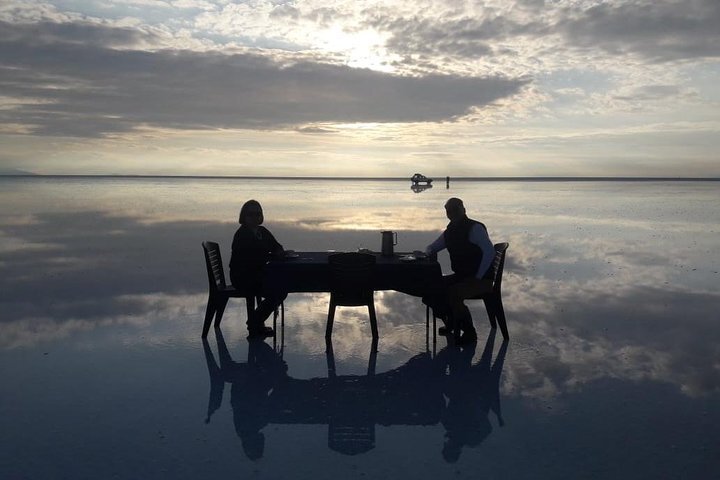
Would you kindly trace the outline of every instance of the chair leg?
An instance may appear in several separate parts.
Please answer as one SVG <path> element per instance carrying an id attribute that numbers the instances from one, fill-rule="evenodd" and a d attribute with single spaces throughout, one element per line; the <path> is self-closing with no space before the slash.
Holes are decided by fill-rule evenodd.
<path id="1" fill-rule="evenodd" d="M 273 331 L 277 332 L 277 319 L 279 315 L 279 308 L 276 307 L 276 308 L 273 313 Z"/>
<path id="2" fill-rule="evenodd" d="M 246 297 L 245 298 L 246 302 L 246 306 L 247 322 L 249 324 L 252 317 L 252 315 L 255 309 L 255 297 L 253 296 L 248 296 Z"/>
<path id="3" fill-rule="evenodd" d="M 426 306 L 426 351 L 430 352 L 429 351 L 429 306 Z"/>
<path id="4" fill-rule="evenodd" d="M 371 326 L 372 335 L 373 339 L 378 339 L 378 331 L 376 314 L 374 304 L 374 300 L 371 300 L 368 304 L 368 308 Z"/>
<path id="5" fill-rule="evenodd" d="M 229 299 L 229 297 L 223 297 L 218 299 L 217 298 L 216 308 L 215 327 L 218 328 L 222 319 L 223 314 Z"/>
<path id="6" fill-rule="evenodd" d="M 497 320 L 500 326 L 501 331 L 505 340 L 509 339 L 509 334 L 507 328 L 505 315 L 501 297 L 498 294 L 495 304 L 495 310 L 497 314 Z"/>
<path id="7" fill-rule="evenodd" d="M 329 340 L 331 338 L 335 313 L 336 306 L 331 296 L 329 306 L 328 317 L 327 321 L 326 332 L 326 340 Z"/>
<path id="8" fill-rule="evenodd" d="M 215 300 L 213 295 L 209 295 L 208 300 L 201 338 L 206 338 L 216 310 L 215 305 Z"/>
<path id="9" fill-rule="evenodd" d="M 378 338 L 373 338 L 371 345 L 371 349 L 368 363 L 368 367 L 367 376 L 371 376 L 375 375 L 376 371 L 377 356 Z"/>
<path id="10" fill-rule="evenodd" d="M 497 327 L 496 316 L 496 309 L 493 304 L 495 303 L 494 299 L 488 298 L 483 299 L 485 305 L 488 316 L 489 321 L 492 329 L 494 329 Z"/>
<path id="11" fill-rule="evenodd" d="M 326 336 L 326 359 L 328 374 L 328 378 L 332 378 L 336 376 L 336 371 L 334 353 L 333 348 L 332 341 L 330 337 Z"/>
<path id="12" fill-rule="evenodd" d="M 281 353 L 284 348 L 284 329 L 285 325 L 284 320 L 284 303 L 281 303 L 281 344 L 280 349 L 281 347 Z"/>

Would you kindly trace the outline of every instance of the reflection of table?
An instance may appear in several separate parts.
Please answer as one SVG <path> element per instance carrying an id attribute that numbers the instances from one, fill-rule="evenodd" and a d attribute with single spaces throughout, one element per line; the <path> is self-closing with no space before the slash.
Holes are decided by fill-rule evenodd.
<path id="1" fill-rule="evenodd" d="M 331 278 L 328 258 L 333 252 L 297 252 L 300 257 L 271 261 L 267 264 L 265 273 L 264 284 L 267 288 L 282 290 L 288 292 L 328 292 L 331 288 Z M 377 260 L 373 282 L 375 290 L 394 290 L 417 296 L 421 296 L 436 290 L 441 283 L 442 273 L 439 263 L 433 259 L 424 259 L 407 262 L 399 260 L 402 253 L 387 257 L 379 254 L 375 254 Z"/>
<path id="2" fill-rule="evenodd" d="M 262 431 L 268 424 L 283 425 L 328 425 L 328 447 L 345 454 L 365 453 L 375 445 L 375 425 L 442 425 L 446 430 L 443 455 L 456 461 L 465 446 L 476 447 L 493 431 L 487 415 L 493 411 L 502 427 L 499 385 L 508 342 L 504 340 L 493 363 L 492 359 L 495 342 L 495 329 L 490 332 L 479 362 L 472 364 L 475 353 L 475 345 L 462 348 L 445 348 L 433 357 L 428 352 L 418 354 L 399 367 L 382 373 L 376 373 L 377 339 L 372 342 L 366 375 L 337 375 L 331 340 L 326 341 L 327 376 L 306 379 L 292 378 L 283 357 L 261 340 L 248 342 L 247 362 L 234 362 L 220 329 L 216 329 L 219 363 L 215 359 L 207 340 L 202 340 L 210 378 L 210 391 L 206 422 L 222 405 L 226 383 L 232 384 L 230 399 L 236 432 L 241 439 L 246 454 L 255 460 L 264 454 L 265 438 Z M 282 436 L 283 432 L 273 429 L 274 436 Z"/>

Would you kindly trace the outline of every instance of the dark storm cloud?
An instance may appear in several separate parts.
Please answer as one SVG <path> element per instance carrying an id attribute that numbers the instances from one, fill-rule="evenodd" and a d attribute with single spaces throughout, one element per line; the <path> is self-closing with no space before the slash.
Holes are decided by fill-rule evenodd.
<path id="1" fill-rule="evenodd" d="M 249 128 L 292 128 L 313 122 L 434 122 L 451 120 L 467 113 L 474 107 L 481 107 L 518 92 L 529 80 L 498 77 L 464 77 L 452 75 L 433 75 L 422 77 L 401 77 L 369 70 L 302 61 L 288 65 L 260 55 L 168 50 L 154 52 L 112 49 L 107 46 L 149 40 L 141 34 L 102 26 L 14 25 L 0 22 L 0 88 L 5 96 L 17 99 L 30 99 L 13 108 L 0 111 L 0 123 L 28 125 L 34 133 L 49 135 L 95 136 L 131 130 L 141 125 L 185 129 Z M 90 32 L 91 42 L 79 42 L 84 32 Z"/>

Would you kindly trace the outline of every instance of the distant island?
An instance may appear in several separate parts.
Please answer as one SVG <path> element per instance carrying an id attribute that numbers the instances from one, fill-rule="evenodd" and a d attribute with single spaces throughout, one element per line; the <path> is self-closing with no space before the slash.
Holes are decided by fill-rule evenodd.
<path id="1" fill-rule="evenodd" d="M 36 174 L 31 172 L 26 171 L 17 169 L 6 169 L 0 168 L 0 176 L 36 176 Z"/>

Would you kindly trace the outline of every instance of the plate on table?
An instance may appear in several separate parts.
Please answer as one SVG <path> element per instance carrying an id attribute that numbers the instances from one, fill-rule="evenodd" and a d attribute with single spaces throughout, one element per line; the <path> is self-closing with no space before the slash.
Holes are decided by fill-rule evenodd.
<path id="1" fill-rule="evenodd" d="M 416 256 L 411 254 L 409 255 L 404 255 L 399 257 L 399 260 L 403 262 L 412 262 L 416 260 L 417 260 Z"/>
<path id="2" fill-rule="evenodd" d="M 428 258 L 428 256 L 425 252 L 421 251 L 414 251 L 413 254 L 414 257 L 419 260 L 426 259 Z"/>
<path id="3" fill-rule="evenodd" d="M 286 250 L 284 253 L 284 258 L 286 259 L 290 259 L 299 258 L 300 255 L 293 250 Z"/>

